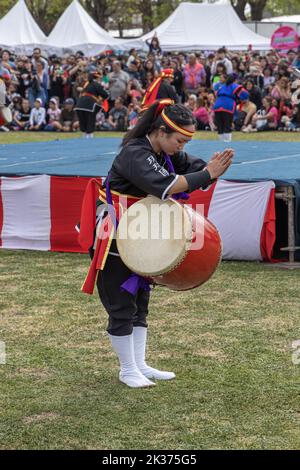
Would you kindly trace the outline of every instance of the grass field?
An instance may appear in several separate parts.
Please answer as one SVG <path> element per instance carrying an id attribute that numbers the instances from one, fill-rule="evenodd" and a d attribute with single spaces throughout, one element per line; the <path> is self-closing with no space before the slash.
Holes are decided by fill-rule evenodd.
<path id="1" fill-rule="evenodd" d="M 0 144 L 5 144 L 27 142 L 41 142 L 61 139 L 80 138 L 83 136 L 80 132 L 70 133 L 36 132 L 38 133 L 30 132 L 0 132 Z M 269 141 L 280 142 L 284 141 L 295 142 L 300 142 L 300 134 L 296 132 L 265 132 L 249 134 L 245 134 L 241 132 L 235 132 L 233 135 L 233 140 L 242 141 Z M 214 132 L 197 132 L 193 139 L 214 140 L 218 140 L 217 134 Z M 117 132 L 96 132 L 95 137 L 120 137 L 124 134 Z"/>
<path id="2" fill-rule="evenodd" d="M 79 290 L 89 264 L 86 255 L 2 250 L 0 254 L 1 300 L 1 340 L 6 342 L 7 364 L 1 366 L 0 448 L 7 449 L 259 449 L 297 449 L 300 445 L 299 428 L 300 406 L 300 366 L 293 365 L 291 343 L 300 338 L 299 311 L 300 296 L 298 271 L 282 271 L 255 263 L 224 263 L 213 278 L 201 288 L 186 293 L 172 292 L 162 288 L 155 288 L 152 295 L 149 323 L 149 362 L 153 365 L 175 371 L 177 375 L 176 381 L 161 383 L 149 390 L 133 390 L 117 382 L 118 366 L 105 332 L 106 315 L 97 298 L 84 295 Z"/>
<path id="3" fill-rule="evenodd" d="M 223 262 L 213 278 L 201 288 L 183 293 L 155 288 L 151 297 L 149 320 L 149 364 L 176 372 L 176 380 L 159 384 L 152 389 L 130 389 L 118 382 L 118 365 L 105 331 L 107 316 L 96 295 L 87 296 L 79 292 L 89 264 L 87 255 L 28 251 L 0 250 L 0 340 L 6 344 L 6 364 L 0 364 L 0 449 L 268 449 L 300 449 L 300 366 L 292 363 L 292 342 L 300 339 L 299 307 L 300 303 L 299 270 L 282 270 L 257 263 Z M 0 135 L 0 143 L 10 137 L 12 142 L 24 137 L 16 134 Z M 46 134 L 34 134 L 37 141 Z"/>

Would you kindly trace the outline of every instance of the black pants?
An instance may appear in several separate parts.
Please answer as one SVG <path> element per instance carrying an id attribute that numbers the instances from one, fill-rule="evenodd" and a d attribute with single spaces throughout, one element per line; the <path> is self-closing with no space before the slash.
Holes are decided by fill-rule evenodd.
<path id="1" fill-rule="evenodd" d="M 218 134 L 222 134 L 226 133 L 227 134 L 232 132 L 232 130 L 233 114 L 227 113 L 229 112 L 220 111 L 216 111 L 215 114 L 215 123 L 217 127 Z"/>
<path id="2" fill-rule="evenodd" d="M 80 129 L 83 132 L 90 134 L 94 132 L 95 130 L 96 114 L 98 113 L 99 109 L 100 108 L 96 108 L 93 112 L 89 111 L 77 110 L 77 114 L 79 119 Z"/>
<path id="3" fill-rule="evenodd" d="M 139 289 L 136 295 L 129 294 L 127 291 L 121 291 L 120 287 L 122 283 L 128 279 L 132 273 L 122 261 L 120 257 L 109 254 L 103 271 L 99 271 L 97 279 L 97 287 L 101 301 L 109 316 L 108 326 L 107 330 L 111 335 L 122 336 L 131 334 L 134 326 L 148 327 L 146 319 L 148 313 L 149 293 L 143 289 Z"/>

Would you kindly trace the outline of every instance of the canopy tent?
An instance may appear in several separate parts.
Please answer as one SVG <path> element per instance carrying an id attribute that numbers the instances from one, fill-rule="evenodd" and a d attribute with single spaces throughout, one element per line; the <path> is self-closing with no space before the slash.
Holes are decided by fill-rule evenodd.
<path id="1" fill-rule="evenodd" d="M 300 25 L 300 16 L 299 14 L 297 15 L 291 15 L 274 17 L 270 18 L 266 18 L 261 21 L 263 22 L 270 22 L 289 23 L 299 23 Z"/>
<path id="2" fill-rule="evenodd" d="M 222 45 L 231 50 L 247 50 L 250 44 L 255 50 L 266 50 L 270 49 L 270 39 L 264 37 L 254 33 L 243 24 L 231 5 L 226 3 L 216 4 L 182 2 L 177 8 L 163 23 L 153 30 L 140 38 L 144 45 L 147 39 L 151 39 L 156 32 L 163 51 L 218 50 Z M 129 45 L 130 41 L 126 44 Z"/>
<path id="3" fill-rule="evenodd" d="M 43 47 L 46 37 L 33 18 L 26 5 L 24 0 L 19 0 L 16 4 L 0 21 L 0 46 L 8 49 L 12 49 L 19 54 L 31 54 L 34 47 Z"/>
<path id="4" fill-rule="evenodd" d="M 74 0 L 65 11 L 59 19 L 53 30 L 48 37 L 44 48 L 50 53 L 64 53 L 75 52 L 79 50 L 83 51 L 86 56 L 92 56 L 107 50 L 118 49 L 119 41 L 111 36 L 92 19 L 77 0 Z"/>

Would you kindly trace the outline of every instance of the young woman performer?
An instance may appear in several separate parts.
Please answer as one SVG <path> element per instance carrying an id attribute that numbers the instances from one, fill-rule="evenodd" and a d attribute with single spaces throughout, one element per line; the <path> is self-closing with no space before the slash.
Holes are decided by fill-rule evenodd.
<path id="1" fill-rule="evenodd" d="M 104 186 L 100 190 L 100 200 L 114 206 L 118 217 L 118 208 L 122 197 L 126 197 L 127 206 L 150 194 L 164 200 L 169 196 L 186 191 L 191 192 L 200 188 L 204 188 L 225 172 L 232 162 L 233 152 L 230 148 L 220 153 L 216 153 L 208 163 L 189 155 L 183 151 L 184 145 L 191 140 L 195 131 L 195 121 L 191 112 L 184 105 L 174 104 L 169 100 L 160 100 L 151 105 L 139 119 L 135 127 L 126 134 L 123 140 L 121 150 L 113 162 Z M 135 279 L 135 289 L 131 284 L 132 274 L 119 257 L 115 241 L 101 239 L 101 228 L 94 247 L 94 254 L 90 270 L 82 290 L 87 293 L 92 293 L 98 270 L 97 285 L 100 298 L 109 316 L 108 331 L 111 342 L 120 362 L 120 381 L 133 388 L 154 386 L 153 380 L 169 380 L 175 378 L 174 372 L 161 371 L 151 367 L 146 363 L 145 356 L 147 336 L 147 320 L 149 297 L 149 292 L 143 278 Z M 83 247 L 90 247 L 94 228 L 93 221 L 95 217 L 93 183 L 86 190 L 83 206 L 79 239 Z M 102 228 L 110 217 L 102 214 Z"/>
<path id="2" fill-rule="evenodd" d="M 94 130 L 95 130 L 96 116 L 100 109 L 100 108 L 104 106 L 103 102 L 108 98 L 108 94 L 102 86 L 97 80 L 101 76 L 96 72 L 91 72 L 88 77 L 88 81 L 84 84 L 82 92 L 78 101 L 75 109 L 77 113 L 79 120 L 80 126 L 80 130 L 84 133 L 87 138 L 92 138 Z"/>

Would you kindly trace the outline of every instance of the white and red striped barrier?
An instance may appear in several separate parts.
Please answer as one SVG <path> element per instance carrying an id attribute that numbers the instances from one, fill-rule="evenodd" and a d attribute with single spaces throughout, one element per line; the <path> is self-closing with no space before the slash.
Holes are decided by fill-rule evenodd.
<path id="1" fill-rule="evenodd" d="M 77 233 L 74 227 L 80 218 L 81 203 L 86 185 L 89 179 L 85 177 L 64 177 L 43 175 L 18 177 L 0 177 L 0 244 L 1 248 L 44 250 L 72 252 L 83 252 L 77 241 Z M 223 259 L 250 260 L 271 260 L 272 250 L 275 240 L 275 184 L 271 181 L 248 183 L 231 182 L 224 180 L 220 180 L 205 191 L 195 191 L 187 202 L 191 204 L 201 203 L 205 204 L 205 214 L 215 224 L 219 231 L 223 242 Z"/>

